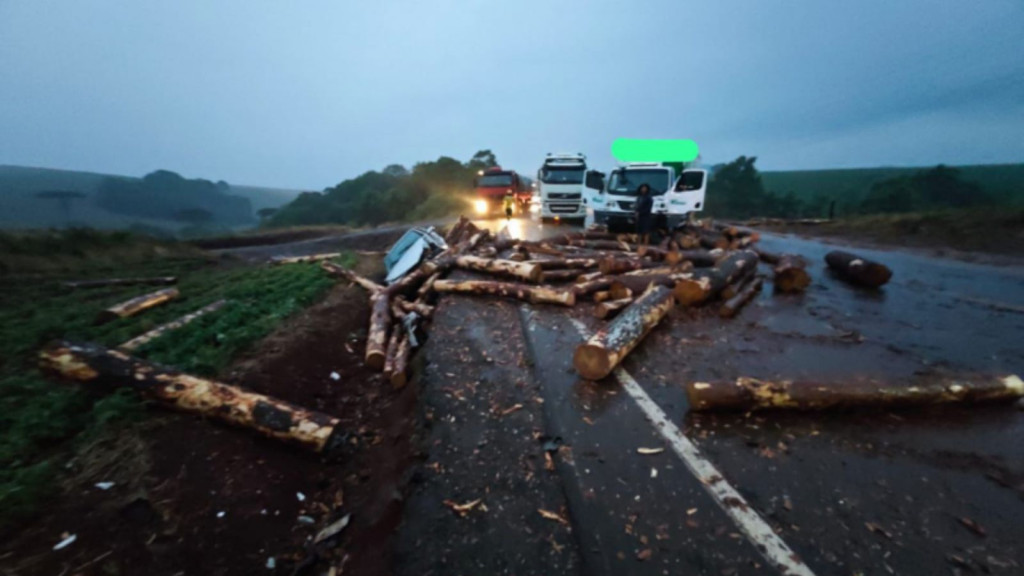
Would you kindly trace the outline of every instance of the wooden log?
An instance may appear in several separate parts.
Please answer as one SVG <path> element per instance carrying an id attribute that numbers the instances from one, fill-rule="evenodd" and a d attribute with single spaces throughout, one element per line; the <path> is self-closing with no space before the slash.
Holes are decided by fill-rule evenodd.
<path id="1" fill-rule="evenodd" d="M 464 229 L 470 222 L 465 216 L 460 216 L 457 222 L 450 228 L 445 237 L 446 244 L 455 245 L 460 237 Z"/>
<path id="2" fill-rule="evenodd" d="M 610 292 L 607 290 L 598 291 L 593 293 L 593 297 L 592 298 L 595 303 L 599 303 L 604 302 L 610 299 Z"/>
<path id="3" fill-rule="evenodd" d="M 596 333 L 584 343 L 578 346 L 574 354 L 573 363 L 576 370 L 582 377 L 592 380 L 598 380 L 609 375 L 612 371 L 662 319 L 672 307 L 672 290 L 662 286 L 653 286 L 625 309 L 609 324 Z"/>
<path id="4" fill-rule="evenodd" d="M 100 324 L 120 318 L 130 317 L 178 297 L 180 293 L 177 288 L 167 288 L 139 296 L 117 304 L 99 313 L 96 319 L 96 323 Z"/>
<path id="5" fill-rule="evenodd" d="M 633 302 L 631 298 L 625 298 L 618 300 L 609 300 L 598 303 L 594 309 L 594 316 L 600 319 L 606 319 L 615 315 L 615 313 L 623 309 Z"/>
<path id="6" fill-rule="evenodd" d="M 636 275 L 626 274 L 612 277 L 612 282 L 609 290 L 612 294 L 612 299 L 621 299 L 636 294 L 642 294 L 651 284 L 673 288 L 677 282 L 688 278 L 688 273 L 684 271 L 675 271 L 666 273 L 642 275 Z"/>
<path id="7" fill-rule="evenodd" d="M 569 269 L 563 270 L 548 270 L 543 272 L 542 277 L 542 283 L 575 281 L 580 275 L 579 270 Z"/>
<path id="8" fill-rule="evenodd" d="M 667 266 L 660 266 L 648 268 L 644 268 L 628 272 L 622 275 L 629 276 L 660 276 L 677 274 L 692 271 L 693 265 L 688 261 L 682 261 L 680 264 Z"/>
<path id="9" fill-rule="evenodd" d="M 114 286 L 147 285 L 159 286 L 164 285 L 174 285 L 177 281 L 177 277 L 171 276 L 166 277 L 112 278 L 90 280 L 68 281 L 63 283 L 66 287 L 74 289 L 85 289 L 101 287 Z"/>
<path id="10" fill-rule="evenodd" d="M 384 376 L 389 382 L 395 369 L 395 359 L 399 344 L 400 339 L 406 336 L 400 328 L 397 326 L 392 329 L 387 346 L 383 371 Z"/>
<path id="11" fill-rule="evenodd" d="M 331 452 L 343 444 L 347 435 L 340 429 L 338 419 L 251 391 L 183 373 L 141 360 L 119 351 L 107 349 L 94 344 L 83 344 L 64 341 L 51 344 L 40 352 L 41 367 L 65 378 L 114 387 L 128 387 L 137 391 L 145 398 L 163 406 L 200 415 L 256 431 L 265 436 L 295 443 L 317 452 Z"/>
<path id="12" fill-rule="evenodd" d="M 386 358 L 386 352 L 388 341 L 389 330 L 392 320 L 392 315 L 390 305 L 390 293 L 385 290 L 372 294 L 371 299 L 371 312 L 370 323 L 367 335 L 365 359 L 365 365 L 374 370 L 383 370 Z"/>
<path id="13" fill-rule="evenodd" d="M 433 283 L 440 278 L 441 274 L 440 272 L 435 272 L 421 285 L 417 292 L 417 296 L 419 300 L 426 300 L 429 296 L 433 289 Z"/>
<path id="14" fill-rule="evenodd" d="M 455 258 L 455 265 L 460 268 L 513 278 L 524 281 L 538 283 L 542 280 L 543 270 L 537 265 L 507 260 L 482 258 L 468 255 Z"/>
<path id="15" fill-rule="evenodd" d="M 840 277 L 849 282 L 871 288 L 877 288 L 887 283 L 892 275 L 892 271 L 884 265 L 873 261 L 867 260 L 849 252 L 839 251 L 833 251 L 826 254 L 825 260 L 829 267 L 838 273 Z"/>
<path id="16" fill-rule="evenodd" d="M 392 385 L 396 389 L 404 387 L 407 382 L 407 374 L 409 367 L 409 363 L 411 356 L 412 348 L 407 334 L 403 334 L 398 343 L 393 368 L 389 378 Z"/>
<path id="17" fill-rule="evenodd" d="M 577 277 L 576 282 L 579 283 L 584 283 L 601 278 L 605 275 L 600 272 L 591 272 L 589 273 L 584 273 Z"/>
<path id="18" fill-rule="evenodd" d="M 446 280 L 435 281 L 434 288 L 437 293 L 460 293 L 480 295 L 493 295 L 513 298 L 539 304 L 556 304 L 566 306 L 574 306 L 576 302 L 576 293 L 572 290 L 560 290 L 542 286 L 533 286 L 507 282 L 466 280 Z"/>
<path id="19" fill-rule="evenodd" d="M 763 280 L 757 277 L 750 277 L 744 283 L 733 297 L 723 303 L 719 310 L 720 317 L 725 318 L 732 318 L 736 316 L 740 310 L 758 294 L 762 290 Z"/>
<path id="20" fill-rule="evenodd" d="M 496 258 L 498 254 L 498 250 L 495 246 L 491 245 L 492 246 L 485 246 L 481 247 L 476 250 L 476 255 L 480 257 L 487 258 Z"/>
<path id="21" fill-rule="evenodd" d="M 723 235 L 719 233 L 708 230 L 699 230 L 698 235 L 699 241 L 701 246 L 707 249 L 728 249 L 730 246 L 730 240 Z"/>
<path id="22" fill-rule="evenodd" d="M 756 254 L 751 251 L 740 251 L 729 255 L 712 268 L 698 268 L 691 272 L 687 273 L 685 278 L 678 279 L 673 290 L 677 302 L 683 306 L 697 305 L 717 296 L 725 287 L 750 269 L 757 266 L 758 258 Z"/>
<path id="23" fill-rule="evenodd" d="M 300 263 L 315 262 L 323 261 L 335 258 L 341 255 L 340 251 L 331 253 L 325 253 L 302 256 L 288 257 L 277 257 L 271 259 L 271 264 L 276 265 L 280 265 Z"/>
<path id="24" fill-rule="evenodd" d="M 529 264 L 534 264 L 541 267 L 545 271 L 550 270 L 565 269 L 582 270 L 596 268 L 600 265 L 598 259 L 584 258 L 563 258 L 562 259 L 532 260 L 528 261 Z"/>
<path id="25" fill-rule="evenodd" d="M 723 288 L 719 295 L 719 299 L 723 301 L 727 301 L 735 296 L 745 286 L 747 282 L 756 272 L 756 267 L 752 266 L 745 269 L 731 282 Z"/>
<path id="26" fill-rule="evenodd" d="M 633 289 L 626 285 L 626 283 L 611 279 L 608 289 L 610 299 L 615 300 L 633 298 L 634 294 L 641 294 L 653 283 L 640 280 L 636 286 L 641 290 L 634 293 Z"/>
<path id="27" fill-rule="evenodd" d="M 621 256 L 608 256 L 599 260 L 599 269 L 602 274 L 611 275 L 624 273 L 657 266 L 657 263 L 639 258 L 632 258 Z"/>
<path id="28" fill-rule="evenodd" d="M 773 282 L 775 290 L 785 293 L 791 293 L 802 292 L 810 285 L 811 281 L 810 275 L 806 272 L 806 262 L 801 258 L 797 256 L 786 254 L 782 254 L 779 258 L 773 269 L 774 278 Z"/>
<path id="29" fill-rule="evenodd" d="M 575 293 L 577 297 L 581 297 L 600 291 L 608 289 L 611 285 L 612 281 L 611 278 L 601 276 L 594 279 L 582 282 L 578 282 L 571 287 L 571 290 Z"/>
<path id="30" fill-rule="evenodd" d="M 118 346 L 118 350 L 129 352 L 136 349 L 169 332 L 184 326 L 202 316 L 217 311 L 226 304 L 226 300 L 221 299 L 168 323 L 162 325 L 127 341 Z"/>
<path id="31" fill-rule="evenodd" d="M 782 255 L 777 253 L 766 251 L 762 249 L 758 248 L 751 248 L 758 256 L 761 261 L 767 264 L 774 265 L 778 263 L 781 259 Z"/>
<path id="32" fill-rule="evenodd" d="M 626 242 L 609 240 L 571 240 L 567 246 L 574 246 L 580 248 L 585 248 L 593 250 L 606 251 L 636 252 L 636 246 Z"/>
<path id="33" fill-rule="evenodd" d="M 396 299 L 396 302 L 400 309 L 407 313 L 414 312 L 425 318 L 431 318 L 435 308 L 422 302 L 410 302 L 404 299 Z"/>
<path id="34" fill-rule="evenodd" d="M 371 295 L 384 290 L 384 286 L 370 280 L 354 272 L 335 263 L 327 261 L 321 261 L 321 268 L 331 276 L 343 278 L 362 287 L 367 290 Z"/>
<path id="35" fill-rule="evenodd" d="M 677 253 L 681 261 L 688 261 L 695 267 L 712 267 L 727 254 L 721 249 L 714 249 L 712 250 L 684 250 Z"/>
<path id="36" fill-rule="evenodd" d="M 739 378 L 734 381 L 704 382 L 692 382 L 687 385 L 687 393 L 692 410 L 740 410 L 745 411 L 771 409 L 816 410 L 866 408 L 890 409 L 948 403 L 977 403 L 1015 400 L 1024 396 L 1024 383 L 1017 375 L 984 375 L 978 374 L 956 375 L 927 373 L 914 375 L 907 384 L 864 377 L 829 383 L 817 381 L 772 381 L 749 378 Z"/>

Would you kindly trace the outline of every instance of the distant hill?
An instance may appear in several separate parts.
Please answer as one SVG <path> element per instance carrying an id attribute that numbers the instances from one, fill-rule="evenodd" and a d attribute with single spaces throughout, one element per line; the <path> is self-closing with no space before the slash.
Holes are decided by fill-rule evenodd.
<path id="1" fill-rule="evenodd" d="M 808 201 L 819 195 L 836 200 L 839 206 L 859 204 L 867 194 L 873 184 L 899 176 L 909 176 L 917 172 L 934 166 L 921 167 L 890 167 L 793 171 L 761 171 L 762 180 L 767 190 L 779 194 L 792 192 L 801 200 Z M 1002 205 L 1024 206 L 1024 163 L 1013 164 L 952 166 L 958 169 L 963 180 L 976 183 Z"/>
<path id="2" fill-rule="evenodd" d="M 257 220 L 255 212 L 263 208 L 275 208 L 286 204 L 298 195 L 300 191 L 264 187 L 231 185 L 222 182 L 205 187 L 196 185 L 199 180 L 180 180 L 177 187 L 162 188 L 146 187 L 142 178 L 66 170 L 0 165 L 0 228 L 27 228 L 60 227 L 71 225 L 101 228 L 149 228 L 177 231 L 196 223 L 187 221 L 181 215 L 198 210 L 210 213 L 210 225 L 234 228 L 254 225 Z M 66 199 L 40 198 L 35 194 L 55 190 L 80 193 L 83 197 Z M 140 202 L 133 206 L 123 205 L 116 194 L 111 194 L 111 188 L 131 197 L 148 194 Z"/>

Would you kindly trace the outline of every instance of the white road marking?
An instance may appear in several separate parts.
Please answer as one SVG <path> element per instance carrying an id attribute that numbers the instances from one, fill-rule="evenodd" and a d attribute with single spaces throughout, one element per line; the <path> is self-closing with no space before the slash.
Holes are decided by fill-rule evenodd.
<path id="1" fill-rule="evenodd" d="M 731 517 L 740 530 L 768 561 L 786 575 L 815 576 L 810 568 L 799 559 L 795 552 L 775 533 L 771 527 L 724 478 L 711 462 L 706 459 L 694 445 L 651 398 L 625 369 L 618 367 L 612 372 L 655 428 L 659 432 L 725 513 Z M 590 336 L 585 325 L 574 318 L 569 319 L 585 340 Z"/>

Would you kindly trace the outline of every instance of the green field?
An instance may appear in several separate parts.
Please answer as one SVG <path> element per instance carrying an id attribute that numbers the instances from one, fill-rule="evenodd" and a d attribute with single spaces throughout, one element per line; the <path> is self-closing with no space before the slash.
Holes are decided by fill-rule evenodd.
<path id="1" fill-rule="evenodd" d="M 820 195 L 836 200 L 840 211 L 843 207 L 859 204 L 867 194 L 873 184 L 899 176 L 910 176 L 929 167 L 871 168 L 789 171 L 761 171 L 762 179 L 766 190 L 779 194 L 792 192 L 801 200 L 808 201 Z M 961 178 L 966 181 L 977 183 L 1000 204 L 1024 207 L 1024 163 L 1013 164 L 953 166 L 961 171 Z"/>
<path id="2" fill-rule="evenodd" d="M 282 266 L 248 265 L 215 260 L 190 247 L 175 243 L 161 243 L 120 233 L 74 231 L 14 237 L 0 234 L 0 260 L 7 268 L 0 276 L 0 438 L 0 528 L 35 511 L 38 504 L 51 493 L 74 449 L 141 413 L 140 405 L 129 392 L 98 397 L 76 385 L 58 382 L 39 373 L 35 354 L 46 342 L 59 338 L 70 338 L 114 346 L 155 327 L 223 298 L 229 302 L 222 308 L 139 348 L 135 354 L 198 375 L 216 375 L 291 315 L 321 298 L 333 283 L 314 263 Z M 142 285 L 73 290 L 62 285 L 64 280 L 96 278 L 177 275 L 180 297 L 137 316 L 97 325 L 93 322 L 101 309 L 155 289 Z M 347 255 L 344 265 L 351 265 L 352 255 Z"/>

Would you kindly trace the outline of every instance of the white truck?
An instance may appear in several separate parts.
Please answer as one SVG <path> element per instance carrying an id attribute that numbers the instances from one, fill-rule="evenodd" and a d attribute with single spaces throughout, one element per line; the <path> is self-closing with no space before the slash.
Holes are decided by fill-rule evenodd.
<path id="1" fill-rule="evenodd" d="M 653 213 L 657 222 L 663 215 L 669 231 L 689 218 L 690 214 L 703 209 L 707 182 L 707 171 L 702 169 L 685 169 L 678 175 L 674 167 L 656 163 L 627 163 L 612 171 L 606 180 L 603 190 L 590 199 L 596 224 L 607 224 L 611 228 L 635 227 L 636 220 L 634 210 L 639 187 L 643 184 L 648 184 L 654 197 Z"/>
<path id="2" fill-rule="evenodd" d="M 585 180 L 587 171 L 586 156 L 581 153 L 549 153 L 537 173 L 537 188 L 540 204 L 540 213 L 542 220 L 555 219 L 583 219 L 586 215 L 586 207 L 583 200 Z"/>

